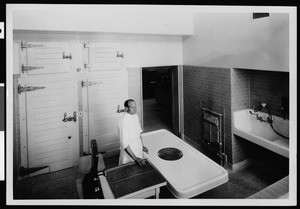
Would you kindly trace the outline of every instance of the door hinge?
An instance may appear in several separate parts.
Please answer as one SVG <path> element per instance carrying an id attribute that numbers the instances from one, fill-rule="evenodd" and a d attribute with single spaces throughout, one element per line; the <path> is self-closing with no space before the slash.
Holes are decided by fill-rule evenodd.
<path id="1" fill-rule="evenodd" d="M 27 44 L 27 42 L 23 41 L 21 41 L 21 49 L 23 50 L 25 48 L 31 48 L 40 47 L 44 47 L 44 45 L 31 44 Z"/>
<path id="2" fill-rule="evenodd" d="M 85 69 L 86 68 L 91 68 L 100 67 L 103 65 L 99 64 L 84 64 Z"/>
<path id="3" fill-rule="evenodd" d="M 84 64 L 84 67 L 87 68 L 100 68 L 104 66 L 101 64 Z"/>
<path id="4" fill-rule="evenodd" d="M 84 43 L 84 48 L 90 48 L 91 45 L 87 43 Z"/>
<path id="5" fill-rule="evenodd" d="M 82 81 L 81 84 L 82 87 L 91 86 L 99 84 L 103 84 L 103 82 L 96 82 L 88 81 L 90 82 Z"/>
<path id="6" fill-rule="evenodd" d="M 94 66 L 91 64 L 84 64 L 84 67 L 87 68 L 92 68 Z"/>
<path id="7" fill-rule="evenodd" d="M 99 46 L 97 44 L 93 43 L 84 43 L 84 48 L 98 48 Z"/>
<path id="8" fill-rule="evenodd" d="M 81 86 L 83 87 L 87 86 L 87 82 L 83 81 L 81 81 Z"/>
<path id="9" fill-rule="evenodd" d="M 44 89 L 45 87 L 30 86 L 26 86 L 26 87 L 19 85 L 18 86 L 18 93 L 20 94 L 24 92 L 30 91 L 34 91 L 40 89 Z"/>
<path id="10" fill-rule="evenodd" d="M 24 66 L 22 63 L 21 70 L 23 74 L 25 71 L 35 70 L 45 68 L 43 67 L 28 66 Z"/>

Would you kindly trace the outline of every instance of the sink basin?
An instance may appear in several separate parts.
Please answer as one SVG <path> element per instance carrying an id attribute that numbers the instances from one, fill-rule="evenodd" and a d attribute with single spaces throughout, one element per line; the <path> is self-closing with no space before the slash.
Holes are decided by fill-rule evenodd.
<path id="1" fill-rule="evenodd" d="M 245 139 L 274 152 L 288 158 L 289 156 L 289 139 L 284 138 L 277 135 L 271 127 L 270 124 L 257 120 L 256 115 L 250 114 L 250 111 L 255 112 L 251 109 L 242 110 L 234 112 L 234 131 L 233 129 L 234 134 Z M 287 137 L 289 136 L 289 120 L 285 120 L 282 118 L 273 115 L 273 125 L 276 130 L 283 135 Z M 260 112 L 256 113 L 265 118 L 269 116 L 266 113 Z"/>

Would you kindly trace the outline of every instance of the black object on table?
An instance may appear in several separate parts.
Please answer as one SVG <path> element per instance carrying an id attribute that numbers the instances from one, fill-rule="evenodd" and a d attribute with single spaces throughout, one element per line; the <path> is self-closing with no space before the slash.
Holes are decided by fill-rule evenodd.
<path id="1" fill-rule="evenodd" d="M 166 181 L 146 160 L 145 166 L 141 166 L 135 163 L 130 163 L 122 165 L 109 169 L 105 171 L 105 176 L 113 194 L 116 199 L 120 198 L 132 193 L 140 191 L 146 188 L 152 187 L 156 185 L 166 185 Z"/>

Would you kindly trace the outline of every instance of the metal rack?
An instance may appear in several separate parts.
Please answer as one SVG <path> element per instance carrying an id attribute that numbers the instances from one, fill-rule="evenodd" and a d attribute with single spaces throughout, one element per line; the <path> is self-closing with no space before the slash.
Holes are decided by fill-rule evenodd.
<path id="1" fill-rule="evenodd" d="M 201 151 L 218 163 L 223 166 L 227 160 L 227 158 L 225 154 L 225 148 L 222 119 L 223 115 L 204 107 L 201 108 L 202 112 L 202 127 L 203 133 L 201 143 Z"/>

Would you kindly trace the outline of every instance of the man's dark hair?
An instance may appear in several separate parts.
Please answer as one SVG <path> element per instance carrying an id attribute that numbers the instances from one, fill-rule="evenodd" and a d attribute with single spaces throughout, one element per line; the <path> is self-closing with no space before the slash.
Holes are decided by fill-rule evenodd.
<path id="1" fill-rule="evenodd" d="M 134 102 L 134 100 L 133 99 L 129 99 L 124 102 L 124 107 L 126 107 L 124 108 L 129 107 L 129 102 Z"/>

